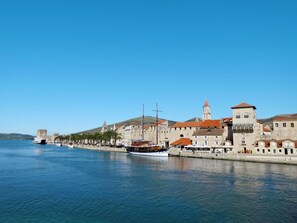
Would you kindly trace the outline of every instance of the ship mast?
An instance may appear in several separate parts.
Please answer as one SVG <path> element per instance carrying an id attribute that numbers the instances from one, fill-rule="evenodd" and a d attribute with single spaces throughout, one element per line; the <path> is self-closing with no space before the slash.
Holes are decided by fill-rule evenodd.
<path id="1" fill-rule="evenodd" d="M 142 123 L 142 139 L 144 142 L 144 103 L 143 105 L 143 110 L 142 121 L 141 125 Z"/>
<path id="2" fill-rule="evenodd" d="M 159 110 L 158 109 L 158 103 L 156 103 L 156 110 L 152 110 L 155 111 L 156 111 L 156 145 L 158 145 L 158 113 L 163 111 Z"/>

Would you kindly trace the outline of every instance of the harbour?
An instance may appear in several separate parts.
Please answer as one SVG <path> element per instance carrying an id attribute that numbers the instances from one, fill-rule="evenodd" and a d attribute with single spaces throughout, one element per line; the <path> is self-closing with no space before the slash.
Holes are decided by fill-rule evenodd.
<path id="1" fill-rule="evenodd" d="M 40 145 L 27 141 L 0 141 L 1 191 L 0 201 L 2 213 L 0 217 L 0 222 L 131 222 L 228 222 L 250 222 L 269 221 L 273 218 L 275 222 L 296 222 L 297 218 L 295 208 L 297 200 L 297 178 L 296 173 L 297 167 L 292 165 L 282 165 L 263 163 L 256 163 L 202 159 L 192 159 L 180 157 L 148 157 L 132 156 L 126 153 L 112 152 L 104 152 L 92 150 L 70 149 L 66 146 L 58 147 L 54 145 Z"/>

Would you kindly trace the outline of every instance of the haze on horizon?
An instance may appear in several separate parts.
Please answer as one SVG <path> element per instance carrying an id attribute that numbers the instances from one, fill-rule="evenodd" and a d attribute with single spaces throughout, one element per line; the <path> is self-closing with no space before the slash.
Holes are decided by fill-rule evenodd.
<path id="1" fill-rule="evenodd" d="M 231 117 L 231 107 L 243 101 L 256 106 L 258 118 L 265 118 L 279 114 L 296 113 L 297 51 L 297 2 L 292 0 L 282 1 L 231 0 L 223 1 L 216 0 L 204 1 L 130 1 L 85 1 L 79 0 L 69 1 L 31 1 L 10 0 L 2 2 L 0 10 L 0 72 L 1 76 L 0 89 L 1 94 L 0 127 L 1 134 L 13 132 L 35 134 L 38 128 L 46 128 L 50 134 L 55 132 L 62 133 L 76 132 L 101 126 L 103 122 L 114 123 L 142 115 L 142 104 L 145 104 L 145 114 L 153 116 L 156 101 L 163 112 L 160 117 L 172 120 L 183 121 L 197 116 L 201 117 L 201 111 L 204 100 L 208 100 L 211 106 L 213 118 Z"/>

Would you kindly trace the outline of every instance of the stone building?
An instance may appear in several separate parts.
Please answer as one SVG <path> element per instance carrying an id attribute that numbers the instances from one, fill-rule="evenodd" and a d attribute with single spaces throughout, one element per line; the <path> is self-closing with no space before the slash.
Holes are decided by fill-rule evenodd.
<path id="1" fill-rule="evenodd" d="M 211 149 L 208 151 L 218 152 L 228 152 L 232 151 L 233 148 L 232 143 L 233 136 L 232 135 L 232 122 L 230 118 L 225 118 L 227 119 L 215 120 L 207 120 L 203 121 L 194 133 L 193 136 L 193 146 L 198 147 L 196 148 L 203 147 L 207 147 Z"/>
<path id="2" fill-rule="evenodd" d="M 231 108 L 232 109 L 233 135 L 234 152 L 241 153 L 248 153 L 252 151 L 254 147 L 254 143 L 261 138 L 261 128 L 262 128 L 261 124 L 257 122 L 256 115 L 256 107 L 243 102 Z"/>
<path id="3" fill-rule="evenodd" d="M 288 117 L 284 116 L 278 116 L 273 119 L 273 130 L 272 135 L 273 139 L 280 140 L 289 139 L 293 140 L 297 140 L 297 115 L 295 116 Z"/>
<path id="4" fill-rule="evenodd" d="M 39 137 L 45 139 L 47 136 L 47 130 L 45 129 L 38 129 L 37 132 L 37 137 Z"/>
<path id="5" fill-rule="evenodd" d="M 171 126 L 169 132 L 170 132 L 169 139 L 170 143 L 176 141 L 181 138 L 188 138 L 192 140 L 193 140 L 193 134 L 196 130 L 199 126 L 200 127 L 201 122 L 197 121 L 193 122 L 178 122 Z"/>

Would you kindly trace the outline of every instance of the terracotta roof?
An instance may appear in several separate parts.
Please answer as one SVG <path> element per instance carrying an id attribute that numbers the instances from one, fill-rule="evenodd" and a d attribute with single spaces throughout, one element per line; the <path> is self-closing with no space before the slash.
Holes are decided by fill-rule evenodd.
<path id="1" fill-rule="evenodd" d="M 224 132 L 224 129 L 216 129 L 213 128 L 209 129 L 200 129 L 196 130 L 193 134 L 193 136 L 208 136 L 206 135 L 211 136 L 222 136 Z"/>
<path id="2" fill-rule="evenodd" d="M 200 124 L 201 129 L 202 128 L 216 127 L 220 127 L 222 126 L 221 124 L 221 120 L 206 120 L 204 121 Z"/>
<path id="3" fill-rule="evenodd" d="M 289 141 L 294 143 L 295 144 L 295 148 L 297 148 L 297 140 L 283 139 L 285 140 L 277 140 L 271 139 L 273 140 L 260 140 L 255 143 L 256 147 L 258 147 L 258 143 L 260 142 L 264 142 L 265 143 L 265 147 L 269 147 L 271 143 L 272 142 L 278 143 L 277 144 L 277 148 L 282 148 L 282 143 L 285 141 Z"/>
<path id="4" fill-rule="evenodd" d="M 192 141 L 188 138 L 180 138 L 180 139 L 176 141 L 171 143 L 172 146 L 185 146 L 193 144 L 192 143 Z"/>
<path id="5" fill-rule="evenodd" d="M 158 126 L 159 125 L 165 122 L 167 120 L 162 120 L 158 122 Z M 156 126 L 156 124 L 152 124 L 151 126 Z"/>
<path id="6" fill-rule="evenodd" d="M 256 109 L 256 107 L 252 105 L 250 105 L 244 102 L 241 103 L 235 106 L 231 107 L 231 109 L 244 108 L 252 108 Z"/>
<path id="7" fill-rule="evenodd" d="M 267 127 L 263 127 L 263 131 L 266 132 L 272 132 L 272 130 L 271 129 Z"/>
<path id="8" fill-rule="evenodd" d="M 175 128 L 188 127 L 200 127 L 201 123 L 202 122 L 178 122 L 171 126 L 171 128 Z"/>
<path id="9" fill-rule="evenodd" d="M 220 119 L 223 121 L 221 122 L 228 123 L 232 122 L 232 118 L 231 118 L 227 117 L 229 118 L 224 118 Z"/>
<path id="10" fill-rule="evenodd" d="M 278 116 L 274 118 L 273 117 L 273 121 L 296 121 L 297 120 L 297 116 Z"/>

